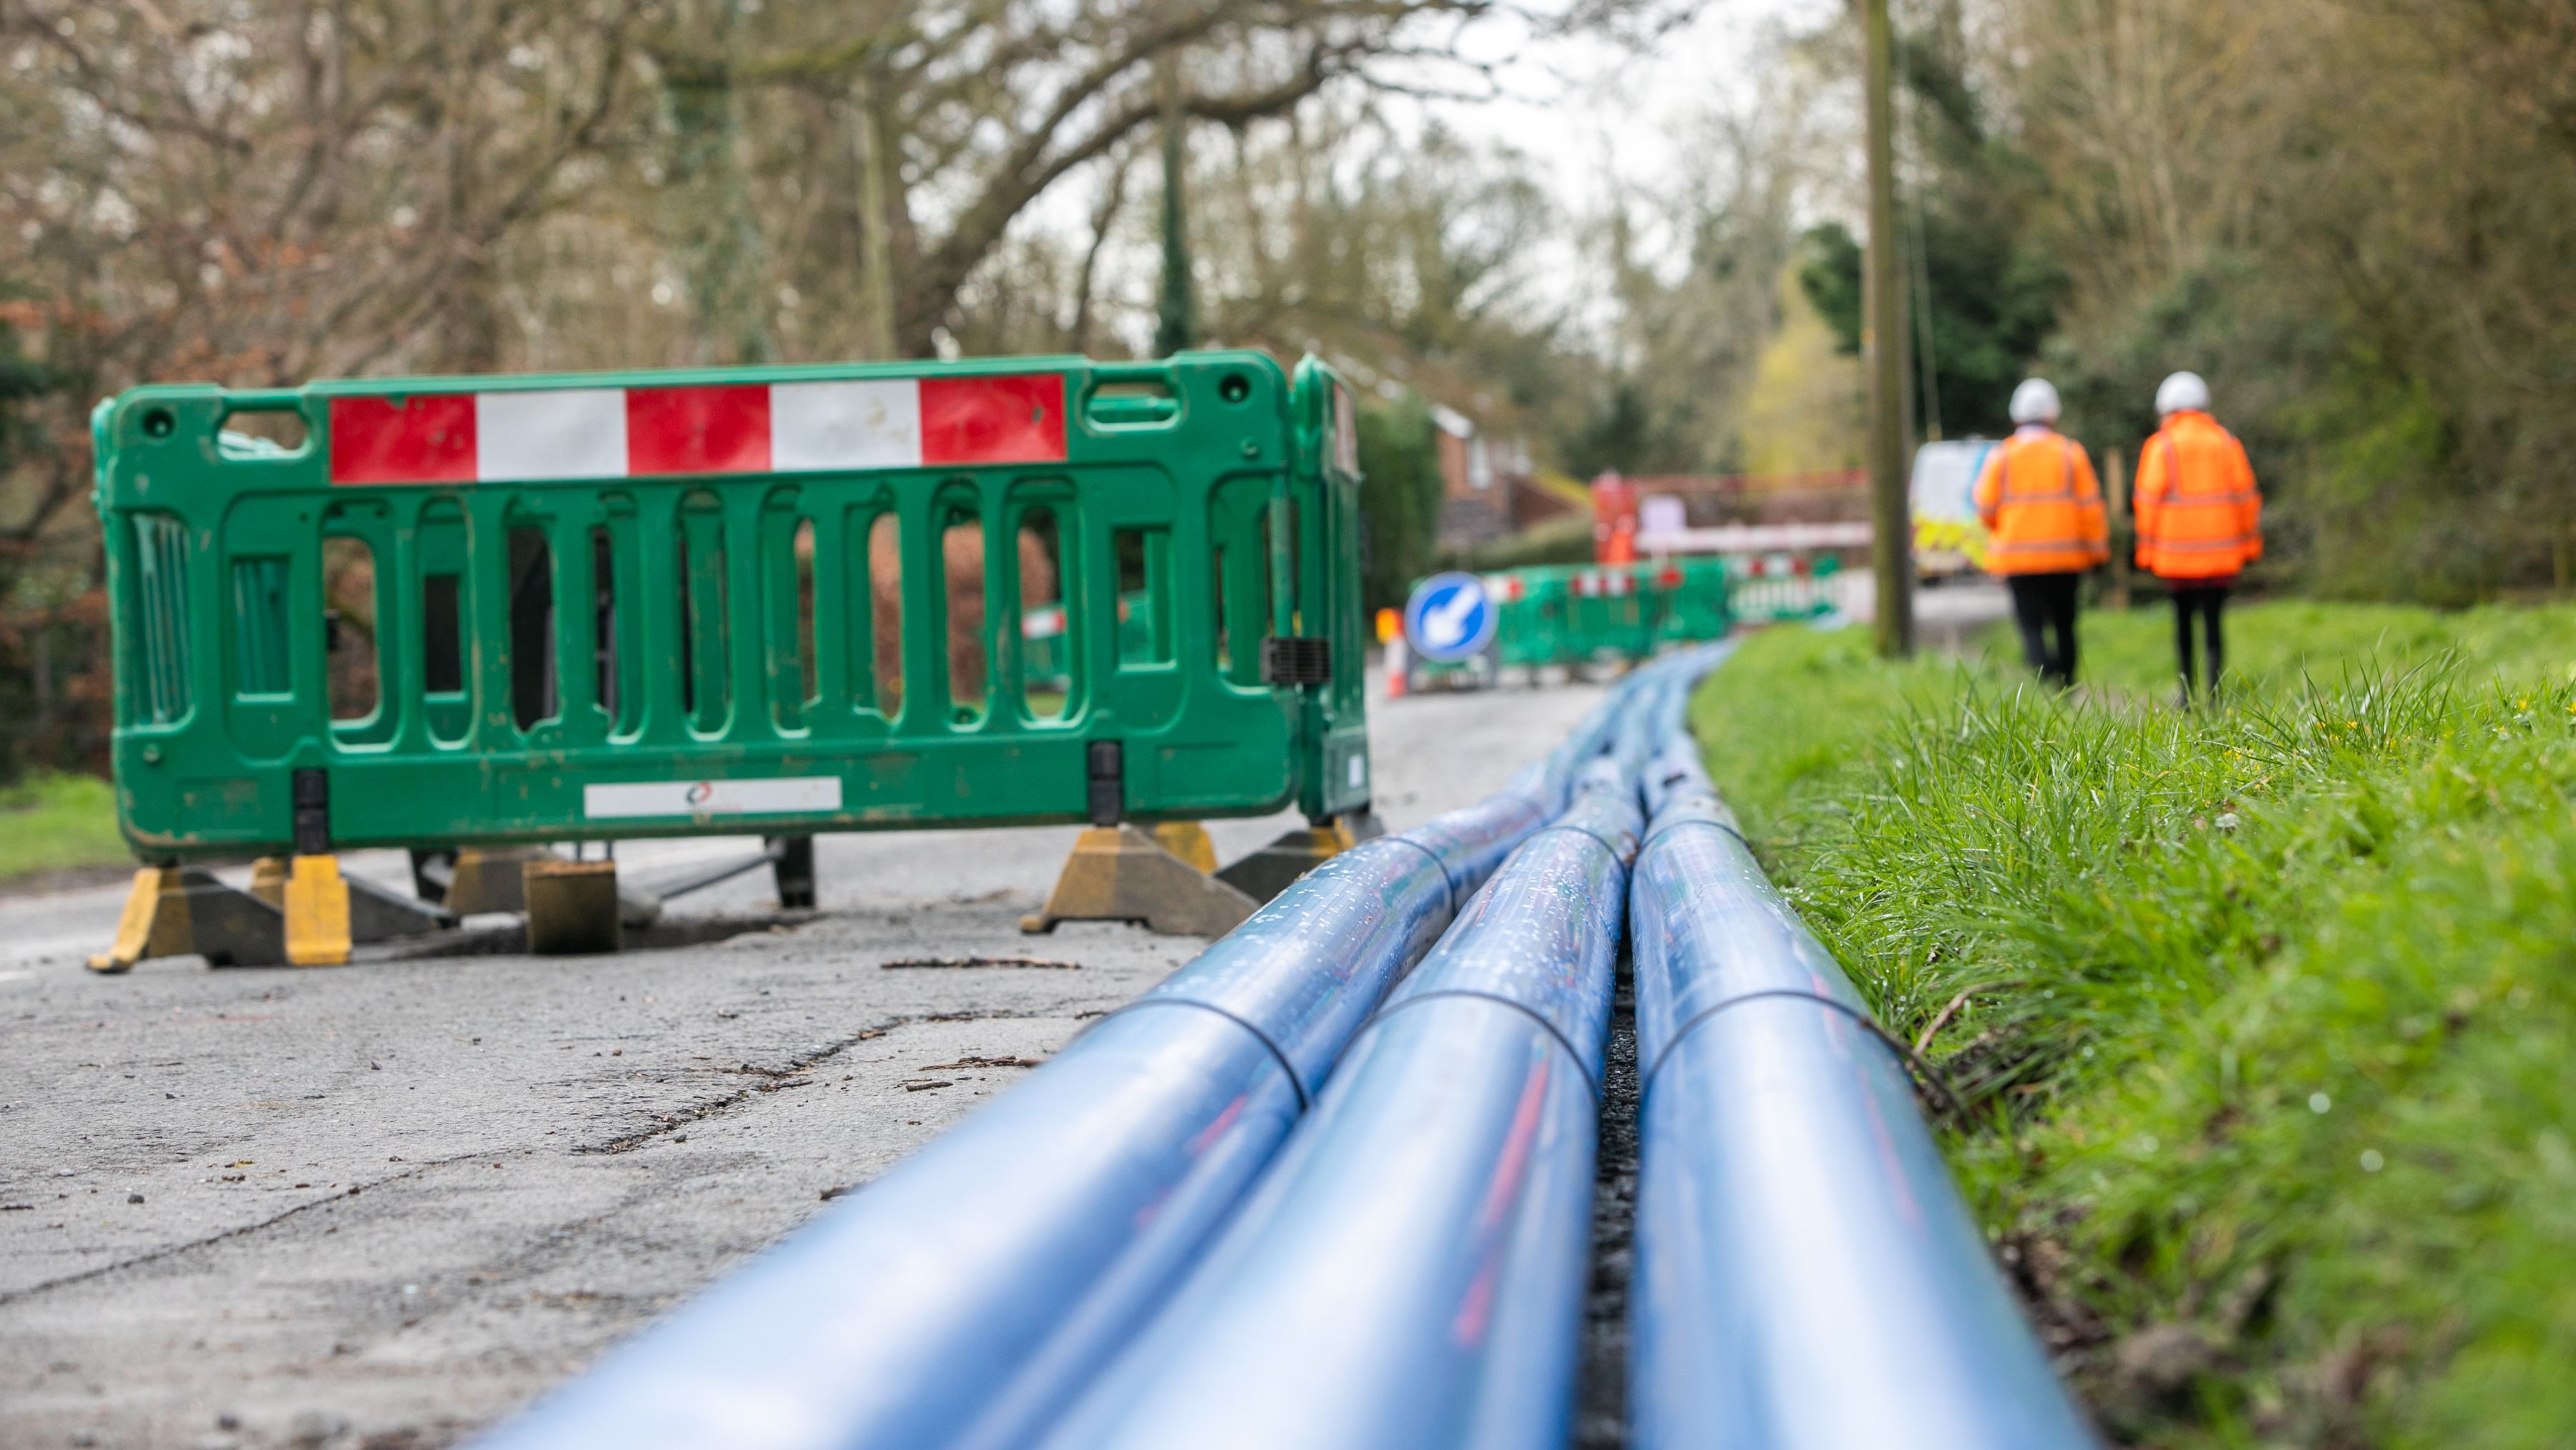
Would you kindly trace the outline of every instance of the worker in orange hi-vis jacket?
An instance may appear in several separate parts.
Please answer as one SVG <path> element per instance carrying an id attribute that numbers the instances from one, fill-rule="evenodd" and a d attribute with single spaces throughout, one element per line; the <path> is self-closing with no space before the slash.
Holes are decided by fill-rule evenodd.
<path id="1" fill-rule="evenodd" d="M 1974 485 L 1974 503 L 1989 533 L 1985 566 L 2008 583 L 2027 661 L 2044 679 L 2062 688 L 2071 687 L 2076 674 L 2078 586 L 2082 572 L 2109 560 L 2107 522 L 2097 475 L 2083 446 L 2054 431 L 2061 412 L 2058 393 L 2047 380 L 2032 378 L 2019 385 L 2010 404 L 2017 431 L 1989 454 Z"/>
<path id="2" fill-rule="evenodd" d="M 2182 705 L 2189 706 L 2194 685 L 2194 619 L 2202 621 L 2207 657 L 2204 698 L 2214 698 L 2224 661 L 2222 614 L 2228 595 L 2244 568 L 2262 557 L 2260 497 L 2251 464 L 2241 443 L 2211 417 L 2207 382 L 2192 372 L 2179 372 L 2166 379 L 2156 395 L 2162 428 L 2143 445 L 2136 475 L 2137 564 L 2164 582 L 2174 601 Z"/>

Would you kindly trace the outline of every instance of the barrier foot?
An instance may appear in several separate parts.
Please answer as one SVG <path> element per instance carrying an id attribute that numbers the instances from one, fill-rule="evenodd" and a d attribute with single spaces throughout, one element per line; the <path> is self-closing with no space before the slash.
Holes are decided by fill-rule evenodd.
<path id="1" fill-rule="evenodd" d="M 554 858 L 542 847 L 463 848 L 456 851 L 440 899 L 423 890 L 423 899 L 439 900 L 446 909 L 459 917 L 487 913 L 517 913 L 524 910 L 523 867 L 529 862 Z M 416 874 L 433 883 L 437 865 L 432 862 L 425 873 L 416 866 Z"/>
<path id="2" fill-rule="evenodd" d="M 152 950 L 156 928 L 162 926 L 160 905 L 164 890 L 176 886 L 180 873 L 175 867 L 144 867 L 137 870 L 108 953 L 89 956 L 87 969 L 105 974 L 123 973 L 148 956 L 170 954 Z"/>
<path id="3" fill-rule="evenodd" d="M 286 962 L 282 911 L 278 905 L 227 885 L 203 868 L 147 867 L 138 870 L 109 953 L 89 957 L 88 969 L 106 974 L 126 972 L 142 959 L 202 953 L 211 966 L 274 966 Z"/>
<path id="4" fill-rule="evenodd" d="M 1214 874 L 1260 903 L 1273 899 L 1303 874 L 1335 855 L 1386 834 L 1384 824 L 1371 809 L 1364 808 L 1328 819 L 1323 823 L 1290 831 Z"/>
<path id="5" fill-rule="evenodd" d="M 773 863 L 773 875 L 780 907 L 786 910 L 809 910 L 815 907 L 817 898 L 813 836 L 769 837 L 765 844 L 777 853 Z"/>
<path id="6" fill-rule="evenodd" d="M 1162 935 L 1222 936 L 1252 913 L 1259 903 L 1246 893 L 1175 853 L 1153 834 L 1134 825 L 1085 829 L 1041 912 L 1021 919 L 1021 930 L 1033 934 L 1051 932 L 1060 922 L 1098 920 L 1137 922 Z M 1212 866 L 1213 852 L 1201 827 L 1187 822 L 1189 831 L 1198 832 L 1195 844 L 1182 832 L 1175 837 L 1203 852 Z"/>
<path id="7" fill-rule="evenodd" d="M 293 856 L 283 888 L 284 956 L 287 964 L 299 966 L 334 966 L 348 963 L 352 944 L 350 886 L 340 872 L 336 854 Z"/>
<path id="8" fill-rule="evenodd" d="M 364 878 L 348 877 L 344 880 L 349 894 L 351 936 L 354 943 L 367 943 L 428 934 L 457 926 L 457 916 L 439 907 L 408 898 Z"/>
<path id="9" fill-rule="evenodd" d="M 664 905 L 663 899 L 649 892 L 630 886 L 621 879 L 617 888 L 621 926 L 638 928 L 651 925 L 658 920 Z"/>
<path id="10" fill-rule="evenodd" d="M 1172 854 L 1204 874 L 1217 874 L 1218 862 L 1212 840 L 1201 823 L 1193 821 L 1159 822 L 1150 828 L 1155 841 Z"/>
<path id="11" fill-rule="evenodd" d="M 457 926 L 456 916 L 434 904 L 436 896 L 415 901 L 359 876 L 343 876 L 350 907 L 350 938 L 354 945 L 428 934 Z M 254 862 L 250 894 L 282 911 L 291 867 L 288 857 L 263 857 Z M 421 881 L 419 857 L 425 853 L 415 853 L 415 886 Z"/>
<path id="12" fill-rule="evenodd" d="M 622 906 L 617 886 L 616 863 L 606 860 L 567 860 L 550 856 L 524 862 L 522 887 L 529 951 L 543 956 L 616 952 L 622 947 Z"/>

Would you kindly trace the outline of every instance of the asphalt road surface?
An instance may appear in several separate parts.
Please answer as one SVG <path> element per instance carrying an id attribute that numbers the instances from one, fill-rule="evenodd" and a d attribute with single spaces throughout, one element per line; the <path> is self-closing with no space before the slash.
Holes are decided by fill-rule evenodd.
<path id="1" fill-rule="evenodd" d="M 1041 901 L 1076 832 L 1051 828 L 827 837 L 818 843 L 821 911 L 781 918 L 765 870 L 674 905 L 655 948 L 590 959 L 477 954 L 366 960 L 344 969 L 208 969 L 198 957 L 146 962 L 122 978 L 89 975 L 80 962 L 109 940 L 122 892 L 115 888 L 0 900 L 0 1446 L 325 1446 L 401 1450 L 454 1443 L 516 1408 L 609 1345 L 1002 1091 L 1081 1028 L 1191 959 L 1201 943 L 1100 924 L 1023 938 L 1015 923 Z M 1371 720 L 1380 813 L 1397 829 L 1480 798 L 1562 738 L 1599 692 L 1576 686 L 1380 703 Z M 751 844 L 695 841 L 621 849 L 621 867 L 641 876 Z M 897 968 L 894 960 L 1027 954 L 1073 968 Z M 1296 821 L 1212 823 L 1227 860 Z M 382 880 L 407 881 L 401 857 L 371 852 L 345 864 Z"/>

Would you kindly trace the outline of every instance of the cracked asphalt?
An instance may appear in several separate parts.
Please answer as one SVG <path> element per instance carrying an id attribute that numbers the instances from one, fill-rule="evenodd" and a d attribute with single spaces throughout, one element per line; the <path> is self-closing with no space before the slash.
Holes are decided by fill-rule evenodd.
<path id="1" fill-rule="evenodd" d="M 1010 1086 L 1083 1027 L 1189 961 L 1202 943 L 1111 925 L 1074 925 L 1031 939 L 1015 923 L 1041 900 L 1075 832 L 1053 828 L 831 837 L 818 843 L 821 911 L 777 914 L 765 871 L 676 903 L 659 947 L 594 958 L 375 952 L 346 969 L 209 969 L 196 957 L 147 962 L 125 977 L 96 978 L 79 964 L 112 933 L 119 889 L 0 899 L 0 1446 L 429 1447 L 465 1439 Z M 1481 797 L 1564 736 L 1599 691 L 1569 686 L 1378 703 L 1371 719 L 1380 812 L 1398 829 Z M 621 866 L 640 879 L 748 845 L 693 840 L 621 848 Z M 1063 968 L 887 968 L 893 960 L 1010 955 L 1070 962 Z M 1285 818 L 1210 825 L 1228 860 L 1294 823 Z M 401 881 L 400 858 L 372 852 L 345 861 L 349 870 Z"/>

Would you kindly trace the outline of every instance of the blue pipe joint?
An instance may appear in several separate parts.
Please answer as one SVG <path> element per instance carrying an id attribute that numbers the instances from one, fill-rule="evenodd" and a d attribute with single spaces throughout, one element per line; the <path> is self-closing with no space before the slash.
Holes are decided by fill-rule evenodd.
<path id="1" fill-rule="evenodd" d="M 1146 1450 L 1217 1445 L 1263 1450 L 1357 1450 L 1451 1444 L 1537 1449 L 1562 1446 L 1571 1423 L 1575 1348 L 1586 1285 L 1598 1082 L 1630 861 L 1642 826 L 1632 784 L 1606 761 L 1575 772 L 1573 808 L 1518 849 L 1360 1033 L 1278 1161 L 1171 1305 L 1065 1418 L 1048 1446 Z"/>
<path id="2" fill-rule="evenodd" d="M 1726 1443 L 1806 1450 L 1898 1444 L 1928 1450 L 2053 1450 L 2095 1443 L 2010 1297 L 1918 1111 L 1903 1060 L 1871 1027 L 1865 1004 L 1829 954 L 1772 888 L 1712 794 L 1679 794 L 1657 817 L 1637 866 L 1633 899 L 1644 1139 L 1631 1308 L 1630 1396 L 1632 1444 L 1644 1450 Z"/>
<path id="3" fill-rule="evenodd" d="M 1523 1012 L 1488 997 L 1454 997 L 1372 1023 L 1237 1219 L 1171 1304 L 1043 1443 L 1053 1450 L 1406 1450 L 1455 1445 L 1504 1450 L 1560 1450 L 1571 1423 L 1574 1350 L 1586 1284 L 1597 1108 L 1592 1088 L 1559 1039 Z"/>
<path id="4" fill-rule="evenodd" d="M 1605 759 L 1584 768 L 1576 778 L 1573 803 L 1565 814 L 1518 849 L 1502 871 L 1461 911 L 1437 947 L 1387 998 L 1380 1020 L 1433 998 L 1481 995 L 1531 1015 L 1557 1038 L 1591 1083 L 1600 1081 L 1612 982 L 1625 919 L 1628 872 L 1644 826 L 1632 785 Z"/>
<path id="5" fill-rule="evenodd" d="M 1204 952 L 1192 965 L 1122 1008 L 1117 1015 L 1182 1006 L 1203 1008 L 1225 1016 L 1268 1044 L 1292 1075 L 1302 1102 L 1310 1101 L 1355 1031 L 1379 1005 L 1399 973 L 1422 956 L 1452 919 L 1454 902 L 1466 900 L 1501 858 L 1543 823 L 1533 803 L 1503 795 L 1425 827 L 1373 841 L 1329 859 Z"/>
<path id="6" fill-rule="evenodd" d="M 1451 910 L 1463 906 L 1513 851 L 1563 809 L 1561 801 L 1551 803 L 1544 796 L 1543 783 L 1532 778 L 1469 807 L 1400 833 L 1396 839 L 1413 843 L 1437 859 L 1451 882 Z"/>

